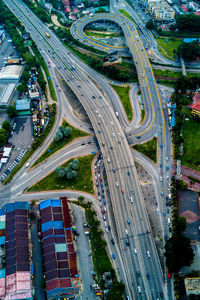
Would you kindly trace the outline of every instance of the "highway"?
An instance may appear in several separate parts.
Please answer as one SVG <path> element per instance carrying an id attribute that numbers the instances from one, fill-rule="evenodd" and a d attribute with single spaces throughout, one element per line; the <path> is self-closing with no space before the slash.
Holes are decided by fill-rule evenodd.
<path id="1" fill-rule="evenodd" d="M 15 1 L 9 0 L 5 3 L 18 17 L 30 33 L 32 38 L 36 42 L 41 53 L 53 60 L 60 74 L 74 92 L 84 107 L 95 131 L 103 156 L 109 187 L 117 231 L 116 239 L 119 247 L 121 260 L 126 271 L 125 275 L 126 293 L 133 299 L 159 299 L 166 298 L 166 291 L 164 287 L 163 275 L 152 235 L 143 197 L 138 182 L 137 173 L 132 153 L 125 135 L 106 94 L 102 92 L 104 87 L 101 86 L 101 81 L 96 82 L 96 80 L 86 73 L 88 69 L 64 47 L 55 35 L 19 0 Z M 150 119 L 154 121 L 155 117 L 155 104 L 160 111 L 156 111 L 157 118 L 164 123 L 164 119 L 161 107 L 160 98 L 149 61 L 144 48 L 133 25 L 126 20 L 126 26 L 123 26 L 124 33 L 131 52 L 136 63 L 140 86 L 143 96 L 146 100 L 152 112 Z M 165 130 L 161 130 L 161 135 L 163 146 L 166 142 Z M 149 121 L 148 132 L 153 125 L 153 122 Z M 129 239 L 130 246 L 126 246 L 125 239 Z M 50 36 L 49 39 L 45 36 L 45 32 L 49 32 Z M 130 196 L 134 198 L 133 204 L 130 200 Z M 10 188 L 16 190 L 18 187 L 14 186 Z M 129 219 L 131 226 L 126 223 Z M 134 249 L 138 250 L 136 256 Z M 150 279 L 146 276 L 150 273 Z"/>

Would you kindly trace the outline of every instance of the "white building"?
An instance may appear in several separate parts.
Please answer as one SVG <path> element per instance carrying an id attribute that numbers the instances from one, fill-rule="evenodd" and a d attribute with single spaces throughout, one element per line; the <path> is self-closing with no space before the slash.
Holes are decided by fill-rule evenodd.
<path id="1" fill-rule="evenodd" d="M 0 82 L 18 82 L 21 76 L 23 68 L 21 65 L 7 65 L 6 67 L 2 68 L 2 70 L 0 74 Z"/>
<path id="2" fill-rule="evenodd" d="M 15 90 L 16 85 L 15 83 L 11 83 L 7 85 L 5 89 L 4 89 L 2 94 L 0 98 L 0 105 L 3 106 L 8 106 L 10 102 L 12 97 Z"/>

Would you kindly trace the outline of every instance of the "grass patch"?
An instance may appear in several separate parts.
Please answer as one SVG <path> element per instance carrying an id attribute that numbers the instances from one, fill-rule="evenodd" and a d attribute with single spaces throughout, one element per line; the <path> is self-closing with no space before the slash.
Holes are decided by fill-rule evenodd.
<path id="1" fill-rule="evenodd" d="M 132 120 L 133 114 L 131 103 L 129 97 L 129 91 L 130 87 L 124 87 L 112 85 L 112 86 L 115 90 L 119 96 L 120 98 L 127 115 L 128 119 L 131 120 Z"/>
<path id="2" fill-rule="evenodd" d="M 135 23 L 135 21 L 134 20 L 128 12 L 122 9 L 119 10 L 121 14 L 122 14 Z"/>
<path id="3" fill-rule="evenodd" d="M 89 30 L 85 30 L 85 34 L 88 36 L 103 38 L 110 38 L 119 37 L 120 35 L 120 33 L 103 33 Z"/>
<path id="4" fill-rule="evenodd" d="M 160 76 L 174 78 L 178 78 L 182 77 L 182 72 L 174 71 L 167 70 L 153 69 L 154 75 L 156 76 Z"/>
<path id="5" fill-rule="evenodd" d="M 183 140 L 184 138 L 183 147 L 183 155 L 181 159 L 182 164 L 189 167 L 197 170 L 200 171 L 200 124 L 199 120 L 189 118 L 191 119 L 188 121 L 184 121 L 183 130 Z"/>
<path id="6" fill-rule="evenodd" d="M 159 50 L 162 55 L 167 58 L 175 59 L 178 47 L 182 44 L 182 39 L 178 38 L 170 38 L 164 37 L 160 37 L 156 39 L 157 41 Z"/>
<path id="7" fill-rule="evenodd" d="M 141 124 L 144 120 L 145 114 L 145 112 L 142 108 L 141 110 L 141 122 L 140 122 Z"/>
<path id="8" fill-rule="evenodd" d="M 80 138 L 81 137 L 89 135 L 87 133 L 80 130 L 70 125 L 69 125 L 72 129 L 72 131 L 68 137 L 64 137 L 62 140 L 55 142 L 57 141 L 53 141 L 48 147 L 48 149 L 52 152 L 50 152 L 46 150 L 36 161 L 33 166 L 35 166 L 43 161 L 56 152 L 61 149 L 68 144 L 73 140 L 76 138 Z M 68 125 L 65 120 L 62 125 L 63 127 L 67 127 Z"/>
<path id="9" fill-rule="evenodd" d="M 10 182 L 14 176 L 20 169 L 31 156 L 36 150 L 44 141 L 48 135 L 54 124 L 56 113 L 56 104 L 51 104 L 53 105 L 49 105 L 50 118 L 47 126 L 40 136 L 40 138 L 35 139 L 34 143 L 32 145 L 31 149 L 29 150 L 21 161 L 11 173 L 10 176 L 2 183 L 6 184 Z"/>
<path id="10" fill-rule="evenodd" d="M 89 156 L 79 157 L 78 156 L 79 162 L 78 176 L 72 180 L 68 180 L 64 177 L 65 178 L 58 178 L 55 170 L 40 181 L 31 187 L 26 190 L 28 191 L 35 192 L 39 191 L 56 190 L 66 189 L 77 190 L 87 192 L 92 194 L 94 193 L 92 176 L 91 169 L 91 164 L 93 159 L 95 155 L 87 155 Z M 70 159 L 65 163 L 61 166 L 65 167 L 74 159 Z"/>
<path id="11" fill-rule="evenodd" d="M 157 161 L 157 140 L 158 139 L 154 138 L 153 139 L 145 143 L 138 145 L 133 146 L 132 148 L 144 154 L 156 163 Z"/>

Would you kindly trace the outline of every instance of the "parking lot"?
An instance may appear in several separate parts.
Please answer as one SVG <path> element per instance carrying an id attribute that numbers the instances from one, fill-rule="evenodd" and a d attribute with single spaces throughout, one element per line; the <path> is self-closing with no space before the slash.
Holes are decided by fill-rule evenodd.
<path id="1" fill-rule="evenodd" d="M 184 234 L 187 237 L 191 240 L 196 241 L 200 241 L 200 237 L 199 228 L 200 224 L 199 207 L 199 194 L 190 190 L 179 191 L 179 211 L 180 215 L 185 217 L 187 222 L 186 228 Z"/>
<path id="2" fill-rule="evenodd" d="M 30 148 L 33 141 L 32 128 L 32 123 L 31 116 L 20 116 L 22 117 L 17 117 L 14 122 L 12 127 L 11 136 L 9 139 L 8 144 L 12 145 L 12 150 L 9 158 L 6 164 L 3 164 L 1 169 L 0 172 L 0 176 L 2 179 L 2 175 L 4 175 L 4 180 L 6 179 L 11 172 L 17 165 L 22 159 L 29 148 Z"/>

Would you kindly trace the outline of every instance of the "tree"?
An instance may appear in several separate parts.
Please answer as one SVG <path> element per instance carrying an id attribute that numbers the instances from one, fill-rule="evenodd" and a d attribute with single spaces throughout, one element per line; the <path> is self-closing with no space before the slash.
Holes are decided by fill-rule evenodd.
<path id="1" fill-rule="evenodd" d="M 76 178 L 78 174 L 77 173 L 75 170 L 72 170 L 71 173 L 72 178 Z"/>
<path id="2" fill-rule="evenodd" d="M 9 105 L 7 108 L 7 113 L 10 118 L 12 118 L 16 117 L 17 113 L 16 107 L 13 105 Z"/>
<path id="3" fill-rule="evenodd" d="M 61 167 L 58 173 L 58 176 L 62 178 L 63 177 L 65 176 L 65 168 L 63 168 Z"/>
<path id="4" fill-rule="evenodd" d="M 79 166 L 78 164 L 73 162 L 72 167 L 73 170 L 78 170 Z"/>
<path id="5" fill-rule="evenodd" d="M 151 30 L 155 29 L 155 25 L 152 19 L 150 19 L 146 24 L 146 28 L 150 30 Z"/>
<path id="6" fill-rule="evenodd" d="M 178 47 L 178 51 L 177 51 L 179 56 L 182 57 L 187 60 L 196 60 L 197 57 L 200 57 L 200 49 L 198 41 L 194 41 L 191 43 L 184 43 Z"/>
<path id="7" fill-rule="evenodd" d="M 64 127 L 63 133 L 65 137 L 69 136 L 70 132 L 71 134 L 72 128 L 68 126 L 65 128 Z"/>
<path id="8" fill-rule="evenodd" d="M 79 164 L 79 160 L 78 159 L 74 159 L 73 162 L 74 163 Z"/>
<path id="9" fill-rule="evenodd" d="M 27 89 L 25 84 L 21 83 L 23 84 L 20 84 L 17 88 L 18 91 L 22 93 L 24 93 L 26 90 Z"/>
<path id="10" fill-rule="evenodd" d="M 66 174 L 66 178 L 70 180 L 71 179 L 73 178 L 72 171 L 70 169 Z"/>
<path id="11" fill-rule="evenodd" d="M 61 168 L 59 165 L 56 169 L 56 173 L 58 174 Z"/>
<path id="12" fill-rule="evenodd" d="M 4 129 L 9 133 L 11 130 L 11 125 L 9 121 L 5 120 L 2 124 L 2 128 Z"/>
<path id="13" fill-rule="evenodd" d="M 56 133 L 56 135 L 55 140 L 58 141 L 62 139 L 63 138 L 63 134 L 62 133 L 59 129 Z"/>
<path id="14" fill-rule="evenodd" d="M 166 262 L 170 272 L 175 273 L 176 273 L 184 266 L 190 266 L 193 260 L 194 256 L 194 254 L 192 248 L 190 244 L 190 240 L 187 238 L 181 235 L 176 236 L 172 235 L 172 236 L 167 242 L 165 246 L 165 250 Z"/>
<path id="15" fill-rule="evenodd" d="M 7 143 L 8 134 L 6 130 L 2 128 L 1 130 L 0 128 L 0 146 L 1 148 L 4 144 L 5 146 L 6 141 Z"/>
<path id="16" fill-rule="evenodd" d="M 79 196 L 78 198 L 78 202 L 81 203 L 83 202 L 85 198 L 83 196 Z"/>

